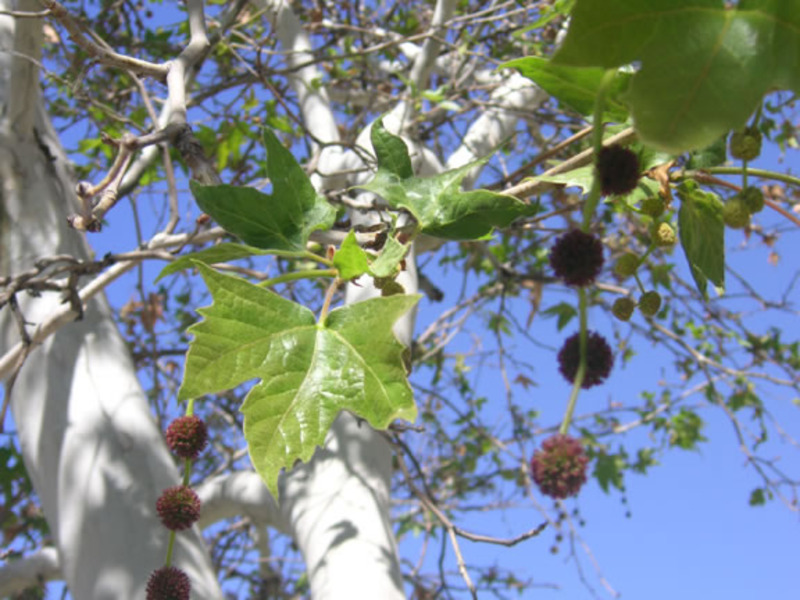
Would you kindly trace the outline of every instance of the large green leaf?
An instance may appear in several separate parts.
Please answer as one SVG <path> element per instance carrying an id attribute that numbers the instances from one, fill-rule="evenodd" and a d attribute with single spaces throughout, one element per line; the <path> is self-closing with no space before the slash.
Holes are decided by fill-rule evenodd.
<path id="1" fill-rule="evenodd" d="M 708 146 L 726 131 L 742 126 L 768 90 L 786 88 L 800 93 L 800 5 L 796 0 L 742 0 L 736 8 L 727 8 L 722 0 L 577 0 L 566 39 L 552 61 L 566 65 L 611 68 L 638 62 L 642 66 L 632 79 L 627 100 L 632 110 L 635 126 L 643 141 L 675 153 Z"/>
<path id="2" fill-rule="evenodd" d="M 241 409 L 244 414 L 244 431 L 253 465 L 277 499 L 277 480 L 281 469 L 290 468 L 296 460 L 308 461 L 317 446 L 322 444 L 333 420 L 344 409 L 364 419 L 377 429 L 384 429 L 396 418 L 412 421 L 416 418 L 416 408 L 402 359 L 403 347 L 392 334 L 393 324 L 418 301 L 418 296 L 400 295 L 373 299 L 333 310 L 320 325 L 310 310 L 241 279 L 219 273 L 201 263 L 196 263 L 214 299 L 212 306 L 198 309 L 204 319 L 189 329 L 194 336 L 187 357 L 183 383 L 178 398 L 184 400 L 229 389 L 253 379 L 261 380 L 248 394 Z"/>
<path id="3" fill-rule="evenodd" d="M 540 57 L 524 57 L 501 64 L 498 68 L 513 68 L 518 70 L 521 75 L 532 80 L 549 94 L 565 105 L 584 115 L 591 115 L 604 73 L 604 69 L 597 67 L 576 67 L 554 64 L 550 61 Z M 619 73 L 610 89 L 606 91 L 606 114 L 610 120 L 624 122 L 628 117 L 628 110 L 620 99 L 629 82 L 631 73 Z"/>
<path id="4" fill-rule="evenodd" d="M 379 167 L 373 179 L 360 187 L 381 196 L 392 208 L 401 208 L 410 212 L 420 225 L 422 232 L 434 236 L 448 239 L 463 240 L 477 239 L 490 233 L 494 227 L 505 227 L 519 217 L 536 214 L 538 207 L 527 204 L 513 197 L 484 190 L 461 191 L 461 182 L 476 164 L 472 164 L 431 177 L 402 176 L 407 170 L 401 155 L 403 151 L 407 152 L 401 139 L 385 130 L 380 120 L 373 125 L 372 139 L 379 162 Z"/>
<path id="5" fill-rule="evenodd" d="M 721 293 L 724 289 L 724 224 L 722 214 L 723 204 L 715 194 L 702 191 L 695 182 L 686 181 L 678 189 L 678 196 L 682 200 L 678 215 L 679 237 L 692 273 L 699 291 L 707 298 L 707 280 L 711 281 Z"/>
<path id="6" fill-rule="evenodd" d="M 372 180 L 361 187 L 379 195 L 393 208 L 402 208 L 408 210 L 420 224 L 422 232 L 437 237 L 456 240 L 471 240 L 486 236 L 494 227 L 504 228 L 521 216 L 532 215 L 538 211 L 538 206 L 529 205 L 513 197 L 484 190 L 460 191 L 461 182 L 474 165 L 467 166 L 431 177 L 413 177 L 401 179 L 392 173 L 379 169 Z"/>
<path id="7" fill-rule="evenodd" d="M 248 187 L 240 187 L 228 185 L 204 186 L 192 180 L 191 188 L 199 207 L 224 228 L 251 246 L 269 250 L 303 251 L 311 231 L 330 228 L 335 221 L 336 211 L 323 197 L 317 194 L 304 171 L 291 154 L 270 130 L 264 129 L 264 138 L 267 154 L 267 170 L 274 192 L 270 195 Z"/>

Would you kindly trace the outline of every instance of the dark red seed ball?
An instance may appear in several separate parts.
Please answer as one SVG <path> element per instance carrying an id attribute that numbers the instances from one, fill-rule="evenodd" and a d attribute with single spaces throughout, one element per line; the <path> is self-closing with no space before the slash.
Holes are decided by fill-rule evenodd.
<path id="1" fill-rule="evenodd" d="M 187 459 L 196 459 L 205 447 L 208 439 L 207 429 L 203 420 L 194 415 L 190 415 L 177 418 L 168 427 L 166 433 L 166 440 L 169 447 L 177 456 Z"/>
<path id="2" fill-rule="evenodd" d="M 549 259 L 551 266 L 557 275 L 568 285 L 583 287 L 591 284 L 599 274 L 604 262 L 602 242 L 596 236 L 574 229 L 559 237 L 551 250 Z"/>
<path id="3" fill-rule="evenodd" d="M 162 567 L 151 574 L 148 581 L 146 591 L 146 600 L 189 600 L 190 596 L 191 586 L 189 576 L 183 571 L 175 567 Z"/>
<path id="4" fill-rule="evenodd" d="M 189 486 L 180 485 L 165 489 L 157 501 L 156 509 L 163 525 L 171 531 L 177 531 L 189 528 L 199 519 L 201 504 L 197 495 Z"/>
<path id="5" fill-rule="evenodd" d="M 640 172 L 640 166 L 638 157 L 633 151 L 616 144 L 603 148 L 598 155 L 596 161 L 597 174 L 600 179 L 601 190 L 602 196 L 627 194 L 635 189 L 638 183 Z"/>
<path id="6" fill-rule="evenodd" d="M 610 346 L 602 335 L 594 332 L 587 332 L 587 359 L 586 370 L 581 387 L 587 389 L 601 383 L 609 376 L 613 363 L 613 356 Z M 580 334 L 576 333 L 565 341 L 558 355 L 559 369 L 562 375 L 570 382 L 574 382 L 577 373 L 580 360 Z"/>

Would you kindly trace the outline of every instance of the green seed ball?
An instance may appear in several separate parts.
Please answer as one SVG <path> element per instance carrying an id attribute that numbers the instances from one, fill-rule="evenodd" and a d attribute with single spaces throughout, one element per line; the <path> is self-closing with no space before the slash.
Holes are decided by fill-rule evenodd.
<path id="1" fill-rule="evenodd" d="M 656 230 L 655 235 L 655 243 L 659 246 L 671 246 L 676 243 L 677 239 L 675 231 L 669 223 L 661 223 Z"/>
<path id="2" fill-rule="evenodd" d="M 750 224 L 750 211 L 744 199 L 740 195 L 735 195 L 728 200 L 724 205 L 722 214 L 725 225 L 733 229 L 742 229 L 746 227 Z"/>
<path id="3" fill-rule="evenodd" d="M 749 186 L 743 190 L 740 194 L 744 201 L 750 214 L 754 214 L 760 212 L 764 206 L 764 196 L 761 190 L 755 187 Z"/>
<path id="4" fill-rule="evenodd" d="M 650 196 L 641 201 L 640 211 L 644 214 L 654 218 L 658 218 L 664 213 L 665 207 L 665 201 L 659 196 Z"/>
<path id="5" fill-rule="evenodd" d="M 625 253 L 619 258 L 615 264 L 614 269 L 615 274 L 624 279 L 633 275 L 637 271 L 640 261 L 638 255 L 631 253 Z"/>
<path id="6" fill-rule="evenodd" d="M 750 161 L 758 157 L 761 153 L 762 135 L 760 131 L 754 127 L 747 127 L 743 129 L 733 132 L 730 139 L 730 151 L 732 156 L 737 159 Z"/>
<path id="7" fill-rule="evenodd" d="M 612 308 L 612 314 L 621 321 L 628 321 L 632 315 L 636 305 L 635 301 L 632 298 L 626 297 L 615 299 Z"/>
<path id="8" fill-rule="evenodd" d="M 662 301 L 660 294 L 657 291 L 651 290 L 642 295 L 639 301 L 639 309 L 643 315 L 650 317 L 654 316 L 660 309 Z"/>

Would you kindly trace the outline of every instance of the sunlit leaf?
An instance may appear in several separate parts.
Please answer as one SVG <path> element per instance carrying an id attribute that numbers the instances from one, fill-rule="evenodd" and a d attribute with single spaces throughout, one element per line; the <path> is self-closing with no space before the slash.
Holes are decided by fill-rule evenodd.
<path id="1" fill-rule="evenodd" d="M 372 299 L 333 310 L 320 325 L 310 310 L 239 278 L 223 275 L 200 263 L 196 263 L 213 297 L 213 304 L 198 311 L 204 319 L 188 329 L 194 336 L 187 357 L 183 383 L 178 398 L 184 400 L 229 389 L 256 378 L 259 382 L 248 394 L 241 409 L 244 414 L 244 431 L 253 465 L 277 499 L 277 479 L 281 470 L 292 466 L 296 460 L 308 461 L 317 446 L 322 445 L 333 420 L 344 409 L 364 419 L 377 429 L 384 429 L 397 418 L 412 421 L 416 418 L 416 408 L 402 358 L 403 348 L 392 332 L 393 324 L 418 301 L 418 296 L 401 295 Z"/>

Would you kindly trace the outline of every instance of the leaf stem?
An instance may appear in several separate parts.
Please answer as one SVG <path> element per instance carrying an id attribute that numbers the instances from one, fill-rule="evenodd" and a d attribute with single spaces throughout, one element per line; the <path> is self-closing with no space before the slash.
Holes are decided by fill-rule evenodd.
<path id="1" fill-rule="evenodd" d="M 800 178 L 785 174 L 767 170 L 747 167 L 747 173 L 752 176 L 764 179 L 770 179 L 783 182 L 791 185 L 800 187 Z M 684 172 L 684 177 L 694 178 L 696 174 L 739 175 L 743 173 L 743 167 L 709 167 L 701 169 Z"/>
<path id="2" fill-rule="evenodd" d="M 608 69 L 603 74 L 595 101 L 593 116 L 593 126 L 592 143 L 595 163 L 598 156 L 603 146 L 603 139 L 604 123 L 603 118 L 605 107 L 605 99 L 607 91 L 617 74 L 616 69 Z M 595 211 L 600 198 L 601 190 L 600 182 L 595 170 L 592 186 L 584 204 L 582 230 L 588 231 Z"/>
<path id="3" fill-rule="evenodd" d="M 332 301 L 333 296 L 335 292 L 338 288 L 342 282 L 337 276 L 331 283 L 327 290 L 321 310 L 318 322 L 322 324 L 325 320 L 330 309 L 330 305 Z"/>
<path id="4" fill-rule="evenodd" d="M 566 435 L 570 425 L 579 394 L 582 386 L 585 375 L 587 363 L 588 329 L 587 302 L 585 290 L 582 288 L 578 290 L 579 298 L 579 317 L 580 321 L 579 340 L 579 363 L 566 411 L 559 429 L 559 433 Z"/>
<path id="5" fill-rule="evenodd" d="M 269 287 L 290 281 L 326 277 L 335 277 L 338 272 L 334 269 L 312 269 L 310 270 L 296 271 L 283 274 L 274 278 L 268 279 L 258 283 L 258 287 Z"/>

